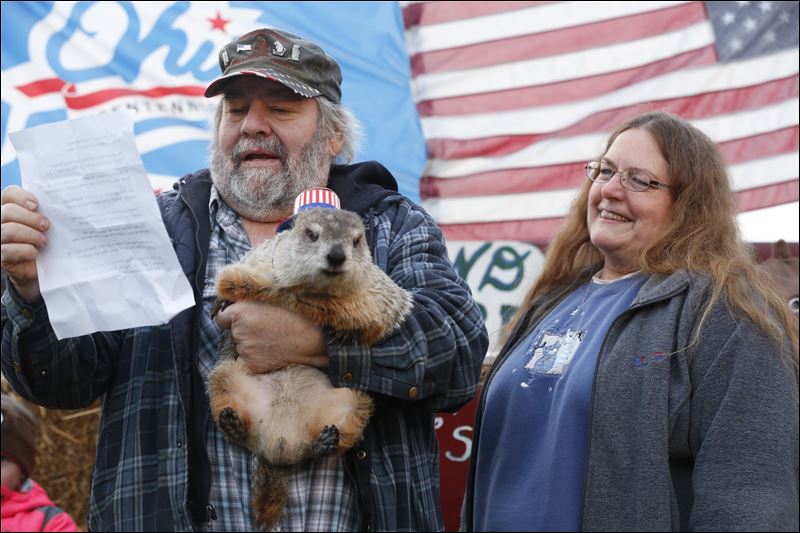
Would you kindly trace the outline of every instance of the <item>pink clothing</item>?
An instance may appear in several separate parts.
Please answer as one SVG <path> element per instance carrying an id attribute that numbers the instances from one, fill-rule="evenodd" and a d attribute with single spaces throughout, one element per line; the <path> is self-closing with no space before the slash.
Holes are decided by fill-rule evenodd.
<path id="1" fill-rule="evenodd" d="M 22 492 L 14 491 L 5 487 L 0 487 L 2 498 L 0 506 L 0 513 L 2 517 L 0 528 L 3 532 L 15 532 L 26 531 L 30 532 L 51 531 L 78 531 L 77 526 L 72 518 L 64 511 L 55 505 L 41 486 L 34 481 L 29 479 L 25 484 L 26 490 Z"/>

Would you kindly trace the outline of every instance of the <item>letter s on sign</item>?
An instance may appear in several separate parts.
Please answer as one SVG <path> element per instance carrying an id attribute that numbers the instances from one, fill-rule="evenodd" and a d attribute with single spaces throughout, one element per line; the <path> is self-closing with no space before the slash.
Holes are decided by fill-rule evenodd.
<path id="1" fill-rule="evenodd" d="M 445 452 L 445 456 L 449 461 L 460 462 L 468 461 L 471 455 L 471 451 L 472 441 L 471 437 L 472 427 L 467 425 L 461 426 L 454 429 L 453 434 L 453 438 L 464 443 L 465 447 L 465 452 L 461 456 L 457 456 L 449 452 L 450 451 Z M 465 435 L 465 433 L 470 433 L 470 435 Z"/>

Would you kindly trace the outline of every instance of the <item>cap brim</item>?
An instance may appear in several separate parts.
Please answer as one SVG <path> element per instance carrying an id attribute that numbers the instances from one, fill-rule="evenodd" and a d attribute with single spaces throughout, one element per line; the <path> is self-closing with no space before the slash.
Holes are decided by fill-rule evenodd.
<path id="1" fill-rule="evenodd" d="M 240 68 L 236 68 L 212 82 L 207 88 L 204 95 L 209 98 L 217 95 L 223 92 L 224 85 L 232 78 L 244 75 L 251 75 L 279 82 L 290 89 L 297 94 L 307 98 L 322 96 L 321 92 L 310 86 L 285 73 L 272 68 L 261 66 L 257 66 L 250 64 L 243 64 Z"/>

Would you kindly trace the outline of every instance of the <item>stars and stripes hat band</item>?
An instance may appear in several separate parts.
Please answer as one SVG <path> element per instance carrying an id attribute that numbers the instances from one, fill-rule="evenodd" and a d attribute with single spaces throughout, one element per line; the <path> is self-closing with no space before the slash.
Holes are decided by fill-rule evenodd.
<path id="1" fill-rule="evenodd" d="M 310 208 L 321 208 L 340 209 L 340 200 L 337 194 L 330 189 L 324 187 L 308 188 L 298 195 L 294 202 L 293 211 L 293 215 L 283 220 L 277 228 L 276 233 L 279 233 L 292 227 L 296 215 Z"/>
<path id="2" fill-rule="evenodd" d="M 305 190 L 295 199 L 293 213 L 297 214 L 302 211 L 314 207 L 333 208 L 340 209 L 340 201 L 338 195 L 330 189 L 323 187 L 317 187 Z"/>

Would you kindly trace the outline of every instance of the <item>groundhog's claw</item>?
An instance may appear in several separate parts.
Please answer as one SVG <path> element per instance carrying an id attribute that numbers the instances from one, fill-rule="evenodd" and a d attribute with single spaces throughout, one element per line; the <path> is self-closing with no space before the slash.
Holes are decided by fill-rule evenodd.
<path id="1" fill-rule="evenodd" d="M 216 298 L 214 304 L 212 308 L 211 316 L 214 317 L 220 312 L 224 310 L 227 306 L 232 303 L 228 300 L 224 299 Z"/>

